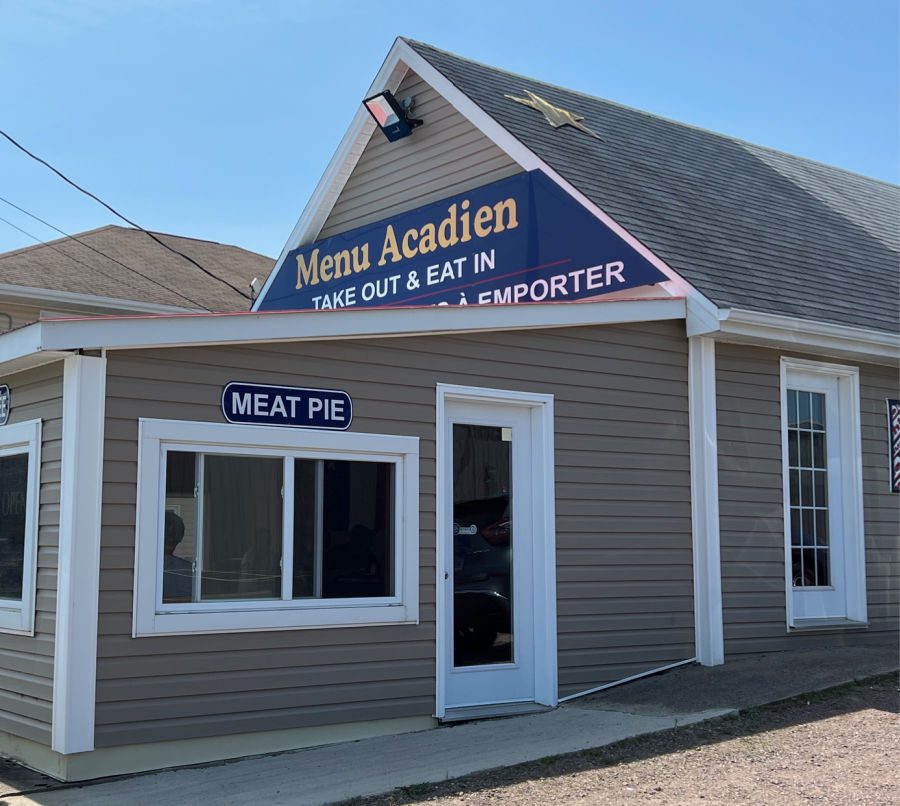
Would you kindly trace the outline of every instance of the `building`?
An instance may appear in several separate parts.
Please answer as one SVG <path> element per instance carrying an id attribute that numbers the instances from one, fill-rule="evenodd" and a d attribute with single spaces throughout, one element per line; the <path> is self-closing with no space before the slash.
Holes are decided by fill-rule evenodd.
<path id="1" fill-rule="evenodd" d="M 72 236 L 0 254 L 0 332 L 47 317 L 128 313 L 182 313 L 190 311 L 246 311 L 251 303 L 250 282 L 256 277 L 263 283 L 273 265 L 270 258 L 230 245 L 161 233 L 153 234 L 168 245 L 199 263 L 209 274 L 154 241 L 147 234 L 129 227 L 109 225 Z"/>
<path id="2" fill-rule="evenodd" d="M 400 38 L 371 85 L 373 115 L 361 107 L 250 313 L 47 320 L 0 337 L 0 375 L 9 415 L 0 432 L 0 460 L 11 502 L 4 538 L 0 726 L 4 752 L 61 778 L 77 779 L 433 727 L 439 722 L 547 708 L 601 687 L 685 663 L 719 664 L 740 653 L 897 641 L 898 499 L 893 491 L 886 401 L 898 398 L 896 187 L 480 65 Z M 382 91 L 415 101 L 394 109 Z"/>

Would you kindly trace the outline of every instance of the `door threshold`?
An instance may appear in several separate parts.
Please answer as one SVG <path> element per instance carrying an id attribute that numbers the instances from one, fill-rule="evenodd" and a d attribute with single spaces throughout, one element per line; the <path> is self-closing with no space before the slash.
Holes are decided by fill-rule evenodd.
<path id="1" fill-rule="evenodd" d="M 496 717 L 525 715 L 553 710 L 552 707 L 533 702 L 507 702 L 505 703 L 494 703 L 488 704 L 447 708 L 444 715 L 438 719 L 444 723 L 465 721 Z"/>

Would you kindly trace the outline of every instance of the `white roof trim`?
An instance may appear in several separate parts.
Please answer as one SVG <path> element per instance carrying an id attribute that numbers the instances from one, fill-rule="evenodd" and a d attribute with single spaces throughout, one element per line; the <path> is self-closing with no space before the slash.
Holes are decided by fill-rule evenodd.
<path id="1" fill-rule="evenodd" d="M 718 307 L 691 285 L 645 245 L 614 220 L 476 104 L 445 76 L 401 39 L 396 39 L 367 94 L 387 89 L 396 90 L 408 70 L 412 70 L 432 87 L 489 139 L 526 170 L 540 169 L 566 192 L 670 279 L 659 286 L 675 297 L 686 297 L 688 301 L 688 330 L 691 335 L 710 332 L 717 317 Z M 257 308 L 289 252 L 301 245 L 315 240 L 349 177 L 361 156 L 374 129 L 374 123 L 361 104 L 356 115 L 309 201 L 253 307 Z"/>
<path id="2" fill-rule="evenodd" d="M 733 309 L 720 312 L 719 330 L 713 336 L 716 340 L 757 345 L 813 353 L 817 355 L 851 358 L 862 363 L 884 364 L 894 366 L 900 363 L 900 335 L 792 317 L 746 310 Z"/>
<path id="3" fill-rule="evenodd" d="M 449 306 L 417 308 L 214 314 L 191 314 L 175 316 L 111 317 L 46 320 L 0 336 L 0 372 L 8 371 L 6 364 L 37 354 L 84 349 L 89 350 L 131 349 L 385 337 L 598 325 L 682 319 L 686 316 L 685 300 L 678 298 L 484 306 Z"/>
<path id="4" fill-rule="evenodd" d="M 34 306 L 43 304 L 72 306 L 78 308 L 103 309 L 110 312 L 121 311 L 148 313 L 179 313 L 201 310 L 196 308 L 138 301 L 126 299 L 64 291 L 53 289 L 38 288 L 0 282 L 0 299 L 4 298 L 17 304 L 24 303 Z"/>

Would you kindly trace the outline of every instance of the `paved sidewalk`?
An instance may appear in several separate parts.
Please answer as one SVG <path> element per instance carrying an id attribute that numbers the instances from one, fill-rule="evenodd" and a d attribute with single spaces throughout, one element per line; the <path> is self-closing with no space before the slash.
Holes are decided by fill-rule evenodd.
<path id="1" fill-rule="evenodd" d="M 191 769 L 172 770 L 86 785 L 67 786 L 26 796 L 7 795 L 2 802 L 11 806 L 109 806 L 175 803 L 187 805 L 265 803 L 274 806 L 321 804 L 419 783 L 440 781 L 475 772 L 609 744 L 623 739 L 717 717 L 737 711 L 897 669 L 897 650 L 892 646 L 881 649 L 839 648 L 823 651 L 745 657 L 716 668 L 684 667 L 566 704 L 553 712 L 464 724 L 414 734 L 377 738 Z"/>

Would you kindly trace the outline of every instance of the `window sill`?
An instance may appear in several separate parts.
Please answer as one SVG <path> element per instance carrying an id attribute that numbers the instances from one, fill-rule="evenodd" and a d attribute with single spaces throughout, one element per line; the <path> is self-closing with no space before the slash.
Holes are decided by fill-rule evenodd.
<path id="1" fill-rule="evenodd" d="M 797 619 L 788 629 L 788 633 L 843 630 L 863 630 L 868 629 L 868 622 L 864 622 L 856 621 L 844 618 L 828 618 L 826 619 Z"/>
<path id="2" fill-rule="evenodd" d="M 137 618 L 133 634 L 134 638 L 165 635 L 229 633 L 246 632 L 381 626 L 403 624 L 418 624 L 417 607 L 401 604 L 352 607 L 332 607 L 231 611 L 213 611 L 202 613 L 159 613 L 147 619 Z"/>

